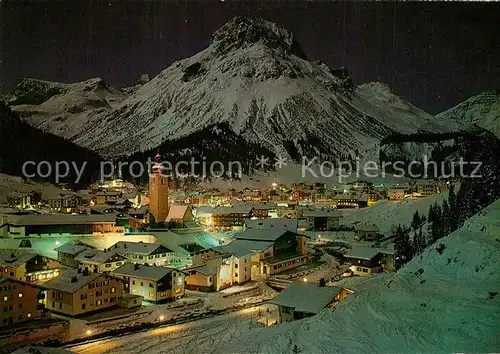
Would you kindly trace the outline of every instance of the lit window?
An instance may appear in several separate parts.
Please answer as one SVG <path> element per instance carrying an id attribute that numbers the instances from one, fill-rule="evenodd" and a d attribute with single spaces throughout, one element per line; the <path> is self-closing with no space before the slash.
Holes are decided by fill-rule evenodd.
<path id="1" fill-rule="evenodd" d="M 8 301 L 8 296 L 4 296 L 3 300 L 4 298 L 4 301 Z"/>
<path id="2" fill-rule="evenodd" d="M 29 312 L 27 315 L 28 318 L 31 318 L 32 316 L 31 312 L 30 314 Z"/>
<path id="3" fill-rule="evenodd" d="M 110 292 L 113 293 L 117 292 L 116 291 L 116 288 L 114 287 L 112 287 Z"/>
<path id="4" fill-rule="evenodd" d="M 21 298 L 23 297 L 23 293 L 22 292 L 18 294 L 18 297 Z"/>

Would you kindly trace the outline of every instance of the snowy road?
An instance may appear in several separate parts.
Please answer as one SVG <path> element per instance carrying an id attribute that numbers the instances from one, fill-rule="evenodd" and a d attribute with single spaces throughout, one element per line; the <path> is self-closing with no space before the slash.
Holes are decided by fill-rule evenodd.
<path id="1" fill-rule="evenodd" d="M 120 337 L 106 339 L 66 348 L 76 353 L 88 354 L 113 353 L 146 353 L 150 354 L 159 353 L 211 353 L 214 349 L 214 340 L 217 344 L 233 340 L 251 328 L 262 327 L 257 321 L 265 323 L 267 315 L 271 319 L 275 314 L 266 312 L 267 307 L 273 310 L 273 305 L 260 305 L 231 313 L 182 324 L 167 326 Z"/>

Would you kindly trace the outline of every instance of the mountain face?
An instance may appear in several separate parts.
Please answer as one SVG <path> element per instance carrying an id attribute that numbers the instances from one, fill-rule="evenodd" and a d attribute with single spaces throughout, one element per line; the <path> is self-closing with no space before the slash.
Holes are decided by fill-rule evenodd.
<path id="1" fill-rule="evenodd" d="M 488 130 L 492 132 L 498 137 L 500 137 L 500 91 L 495 92 L 487 92 L 474 96 L 450 109 L 436 115 L 437 120 L 445 119 L 446 121 L 454 120 L 460 125 L 462 129 L 466 129 L 477 126 Z"/>
<path id="2" fill-rule="evenodd" d="M 78 135 L 86 124 L 92 124 L 93 119 L 98 119 L 103 114 L 117 107 L 129 95 L 124 91 L 107 86 L 101 78 L 94 78 L 81 82 L 68 84 L 31 79 L 25 79 L 11 92 L 4 97 L 3 101 L 10 106 L 24 120 L 31 125 L 44 131 L 69 139 Z"/>
<path id="3" fill-rule="evenodd" d="M 75 187 L 86 185 L 97 178 L 100 166 L 100 158 L 94 151 L 78 146 L 70 141 L 54 135 L 43 132 L 20 120 L 18 116 L 5 104 L 0 102 L 0 141 L 2 145 L 0 152 L 0 173 L 16 176 L 23 176 L 23 164 L 27 161 L 31 161 L 37 165 L 44 160 L 50 164 L 52 172 L 48 177 L 39 179 L 54 182 L 65 183 Z M 66 161 L 71 167 L 73 162 L 80 172 L 83 163 L 87 163 L 81 175 L 70 167 L 67 176 L 62 178 L 58 181 L 55 180 L 55 166 L 58 161 Z M 37 170 L 32 163 L 26 171 L 31 175 Z M 40 170 L 44 176 L 49 171 L 46 163 Z M 65 169 L 60 167 L 61 175 L 65 174 Z"/>
<path id="4" fill-rule="evenodd" d="M 285 29 L 264 20 L 236 17 L 215 32 L 208 48 L 193 56 L 175 63 L 135 90 L 117 90 L 107 87 L 101 87 L 87 91 L 81 89 L 82 83 L 65 86 L 51 98 L 35 106 L 12 108 L 22 113 L 25 120 L 37 127 L 71 139 L 82 146 L 94 149 L 105 157 L 115 157 L 153 149 L 166 141 L 188 136 L 218 124 L 227 124 L 233 132 L 249 143 L 258 145 L 275 153 L 289 157 L 302 155 L 313 156 L 342 157 L 376 143 L 385 136 L 395 133 L 414 133 L 420 131 L 446 132 L 450 130 L 450 124 L 444 119 L 438 122 L 431 116 L 391 93 L 386 86 L 376 83 L 357 87 L 353 85 L 345 68 L 332 69 L 320 62 L 309 62 L 291 33 Z"/>

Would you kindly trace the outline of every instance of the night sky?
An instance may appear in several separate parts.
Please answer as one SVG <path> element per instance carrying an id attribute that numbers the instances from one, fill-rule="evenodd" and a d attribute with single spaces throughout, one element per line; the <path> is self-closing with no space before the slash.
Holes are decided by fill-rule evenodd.
<path id="1" fill-rule="evenodd" d="M 310 60 L 320 60 L 332 67 L 346 66 L 355 84 L 379 80 L 390 85 L 395 92 L 431 113 L 439 112 L 483 91 L 500 88 L 500 3 L 399 3 L 379 2 L 375 3 L 305 2 L 268 1 L 264 2 L 232 1 L 96 1 L 86 0 L 65 2 L 59 1 L 44 1 L 2 0 L 0 4 L 0 92 L 4 93 L 12 88 L 24 77 L 34 77 L 53 81 L 72 82 L 99 76 L 111 85 L 123 86 L 132 84 L 140 73 L 148 73 L 152 77 L 175 61 L 194 54 L 207 46 L 214 31 L 235 15 L 260 16 L 292 30 Z"/>

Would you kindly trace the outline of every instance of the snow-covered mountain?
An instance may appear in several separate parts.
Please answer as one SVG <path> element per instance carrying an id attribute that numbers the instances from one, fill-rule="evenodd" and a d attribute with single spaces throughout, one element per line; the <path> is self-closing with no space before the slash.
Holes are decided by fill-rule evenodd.
<path id="1" fill-rule="evenodd" d="M 331 69 L 323 63 L 308 61 L 291 33 L 278 25 L 259 19 L 236 17 L 215 32 L 210 45 L 198 54 L 175 63 L 126 97 L 123 91 L 117 92 L 106 86 L 95 92 L 99 99 L 82 95 L 79 83 L 73 90 L 67 89 L 39 105 L 28 121 L 36 126 L 73 139 L 76 143 L 96 150 L 103 155 L 114 157 L 155 148 L 165 141 L 184 137 L 216 124 L 227 123 L 231 129 L 246 140 L 286 156 L 308 155 L 341 157 L 377 142 L 386 135 L 397 133 L 413 133 L 419 131 L 441 132 L 450 130 L 450 123 L 444 119 L 438 122 L 430 115 L 391 93 L 386 85 L 375 83 L 359 86 L 353 86 L 345 68 Z M 78 102 L 77 111 L 84 105 L 83 114 L 66 114 Z M 51 108 L 58 115 L 46 119 L 44 113 Z M 76 121 L 76 129 L 72 128 L 70 121 Z M 19 112 L 24 107 L 15 107 Z"/>
<path id="2" fill-rule="evenodd" d="M 4 96 L 3 101 L 11 107 L 24 120 L 31 125 L 44 131 L 69 139 L 78 135 L 87 124 L 92 124 L 93 119 L 98 119 L 103 114 L 116 108 L 128 95 L 124 90 L 120 90 L 110 87 L 100 78 L 94 78 L 81 82 L 69 84 L 39 80 L 30 78 L 24 80 L 11 92 Z"/>
<path id="3" fill-rule="evenodd" d="M 500 137 L 500 91 L 490 91 L 474 96 L 459 104 L 451 108 L 436 115 L 436 119 L 439 120 L 443 119 L 447 121 L 454 120 L 464 129 L 476 126 L 486 129 L 492 132 L 498 137 Z"/>

